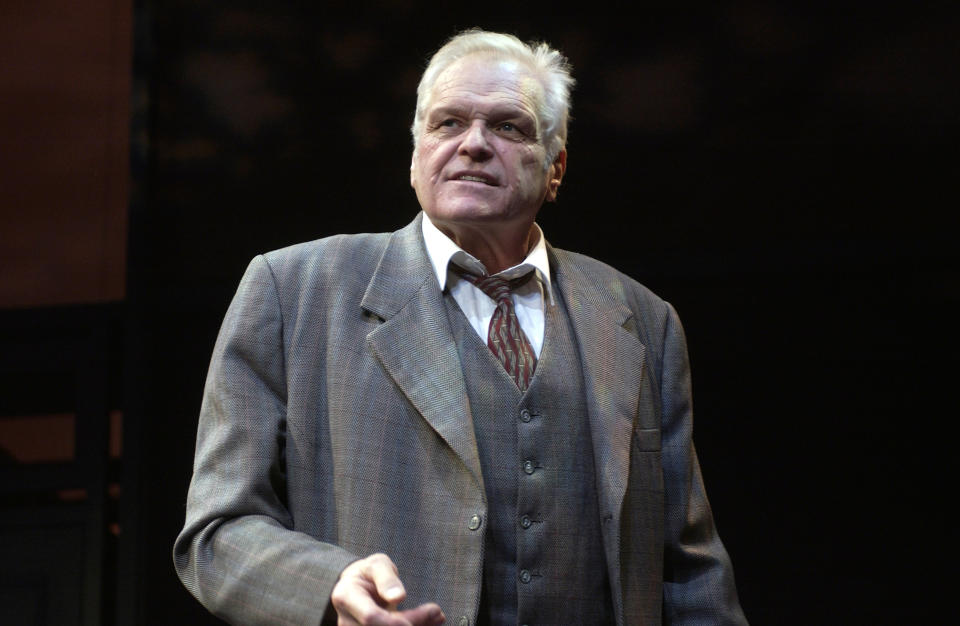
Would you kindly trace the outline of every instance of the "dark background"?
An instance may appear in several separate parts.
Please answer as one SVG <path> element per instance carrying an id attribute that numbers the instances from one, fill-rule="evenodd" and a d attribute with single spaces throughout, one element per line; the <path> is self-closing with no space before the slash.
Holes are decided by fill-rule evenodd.
<path id="1" fill-rule="evenodd" d="M 270 249 L 335 233 L 396 230 L 419 210 L 409 183 L 410 134 L 416 83 L 430 53 L 458 29 L 475 26 L 548 41 L 569 55 L 576 76 L 567 173 L 557 204 L 544 207 L 539 221 L 552 245 L 587 253 L 635 277 L 676 306 L 687 330 L 694 376 L 696 441 L 718 528 L 734 561 L 742 606 L 754 624 L 897 624 L 950 622 L 955 521 L 951 426 L 957 416 L 954 324 L 960 307 L 956 219 L 960 91 L 956 75 L 960 13 L 956 4 L 779 2 L 556 5 L 422 3 L 402 0 L 375 3 L 140 0 L 134 8 L 129 227 L 125 297 L 103 309 L 110 322 L 114 401 L 124 413 L 123 494 L 116 503 L 124 532 L 103 547 L 101 606 L 104 623 L 207 623 L 208 617 L 176 580 L 169 551 L 183 519 L 203 379 L 220 322 L 249 258 Z M 15 310 L 22 326 L 49 313 L 48 308 Z"/>

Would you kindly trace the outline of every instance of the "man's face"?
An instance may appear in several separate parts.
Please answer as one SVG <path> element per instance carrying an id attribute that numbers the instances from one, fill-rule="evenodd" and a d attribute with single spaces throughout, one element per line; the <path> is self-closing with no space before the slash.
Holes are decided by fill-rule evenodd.
<path id="1" fill-rule="evenodd" d="M 546 151 L 541 139 L 537 108 L 542 92 L 540 84 L 523 65 L 511 60 L 499 60 L 479 54 L 463 58 L 449 66 L 435 81 L 411 166 L 411 182 L 422 208 L 438 227 L 523 224 L 531 222 L 545 199 L 553 201 L 562 176 L 565 153 L 544 170 Z"/>

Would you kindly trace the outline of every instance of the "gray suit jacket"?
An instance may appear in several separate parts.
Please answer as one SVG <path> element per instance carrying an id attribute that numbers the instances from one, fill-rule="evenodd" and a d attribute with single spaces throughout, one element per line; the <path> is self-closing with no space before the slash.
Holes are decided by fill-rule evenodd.
<path id="1" fill-rule="evenodd" d="M 272 252 L 253 259 L 224 320 L 211 362 L 201 412 L 193 478 L 189 491 L 185 525 L 173 549 L 176 568 L 186 587 L 212 612 L 237 624 L 316 624 L 322 619 L 339 572 L 354 559 L 381 551 L 395 561 L 409 594 L 405 607 L 435 600 L 453 623 L 476 616 L 481 586 L 483 535 L 469 526 L 474 514 L 486 519 L 487 505 L 464 377 L 436 282 L 425 251 L 418 218 L 393 234 L 340 235 Z M 688 360 L 682 328 L 671 306 L 625 275 L 582 255 L 550 248 L 555 287 L 565 299 L 581 351 L 597 476 L 602 531 L 617 624 L 745 624 L 737 599 L 730 563 L 714 527 L 692 442 Z"/>

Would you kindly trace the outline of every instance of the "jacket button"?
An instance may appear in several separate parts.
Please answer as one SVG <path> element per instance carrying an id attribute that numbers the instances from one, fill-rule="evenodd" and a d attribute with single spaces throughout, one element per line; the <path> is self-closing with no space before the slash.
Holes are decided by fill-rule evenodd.
<path id="1" fill-rule="evenodd" d="M 480 516 L 475 514 L 470 519 L 467 527 L 471 530 L 477 530 L 481 525 L 482 521 Z"/>
<path id="2" fill-rule="evenodd" d="M 520 571 L 520 581 L 525 584 L 529 583 L 531 581 L 532 577 L 531 573 L 525 569 Z"/>
<path id="3" fill-rule="evenodd" d="M 523 461 L 523 470 L 526 474 L 531 475 L 534 473 L 535 469 L 534 463 L 530 460 Z"/>
<path id="4" fill-rule="evenodd" d="M 525 515 L 520 519 L 520 524 L 522 528 L 527 529 L 531 527 L 532 523 L 532 521 L 529 516 Z"/>
<path id="5" fill-rule="evenodd" d="M 468 617 L 466 616 L 461 616 L 458 621 L 458 626 L 469 626 L 470 621 Z"/>
<path id="6" fill-rule="evenodd" d="M 520 411 L 520 420 L 526 423 L 530 422 L 532 418 L 531 414 L 528 409 L 525 408 Z"/>

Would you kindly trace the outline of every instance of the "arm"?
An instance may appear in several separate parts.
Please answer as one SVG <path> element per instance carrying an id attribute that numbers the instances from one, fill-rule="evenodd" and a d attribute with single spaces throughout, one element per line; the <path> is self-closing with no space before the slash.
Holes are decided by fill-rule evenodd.
<path id="1" fill-rule="evenodd" d="M 188 496 L 186 522 L 173 550 L 177 572 L 187 589 L 213 613 L 235 624 L 319 623 L 340 572 L 358 556 L 293 530 L 293 522 L 285 503 L 284 433 L 286 410 L 286 371 L 282 337 L 283 325 L 273 276 L 263 256 L 252 260 L 223 322 L 209 369 L 200 416 L 193 477 Z"/>
<path id="2" fill-rule="evenodd" d="M 370 623 L 400 626 L 440 624 L 444 619 L 439 607 L 432 603 L 399 612 L 397 605 L 407 596 L 394 564 L 386 555 L 378 554 L 362 559 L 339 547 L 294 530 L 293 520 L 286 503 L 285 433 L 287 410 L 287 379 L 283 335 L 283 318 L 272 271 L 262 256 L 251 262 L 224 320 L 211 361 L 201 411 L 193 476 L 188 496 L 186 523 L 174 547 L 175 567 L 187 589 L 213 613 L 235 624 L 319 624 L 324 617 L 333 622 L 333 602 L 341 624 Z M 318 515 L 332 515 L 333 511 L 316 511 Z"/>
<path id="3" fill-rule="evenodd" d="M 670 306 L 665 326 L 661 374 L 663 467 L 666 492 L 664 566 L 664 624 L 747 624 L 737 597 L 731 562 L 715 529 L 692 439 L 692 410 L 689 362 L 684 334 L 676 313 Z"/>

